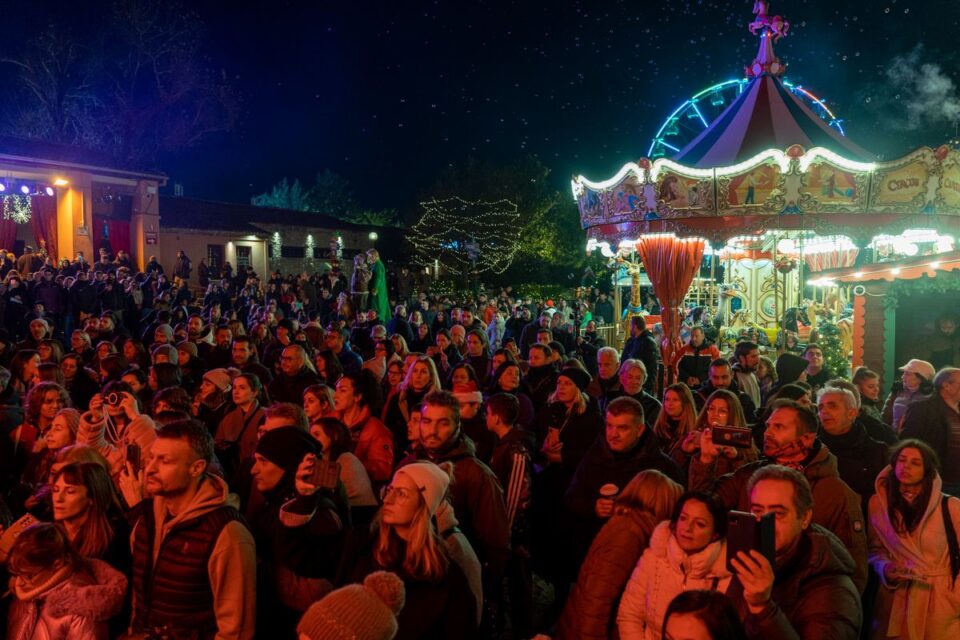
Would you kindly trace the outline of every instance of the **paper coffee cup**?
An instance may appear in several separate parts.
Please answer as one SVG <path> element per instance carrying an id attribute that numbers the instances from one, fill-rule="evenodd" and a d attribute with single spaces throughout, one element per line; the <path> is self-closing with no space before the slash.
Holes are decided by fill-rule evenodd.
<path id="1" fill-rule="evenodd" d="M 601 496 L 606 499 L 612 499 L 616 497 L 619 492 L 619 488 L 616 484 L 608 483 L 600 487 L 599 492 Z"/>

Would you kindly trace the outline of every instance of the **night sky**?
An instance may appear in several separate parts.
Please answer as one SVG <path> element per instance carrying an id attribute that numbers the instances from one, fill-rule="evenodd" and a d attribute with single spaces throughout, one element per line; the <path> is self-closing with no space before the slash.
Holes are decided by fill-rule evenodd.
<path id="1" fill-rule="evenodd" d="M 558 188 L 566 189 L 570 175 L 577 172 L 598 180 L 611 176 L 623 163 L 644 155 L 658 126 L 674 107 L 697 91 L 716 82 L 737 77 L 755 55 L 757 39 L 747 32 L 751 1 L 672 2 L 296 2 L 285 0 L 241 3 L 203 0 L 192 5 L 206 25 L 211 60 L 233 77 L 244 98 L 243 119 L 234 132 L 209 139 L 199 147 L 163 161 L 162 168 L 192 196 L 244 201 L 285 176 L 309 180 L 318 169 L 329 169 L 349 178 L 362 205 L 416 211 L 417 198 L 447 164 L 460 162 L 470 154 L 497 162 L 533 152 L 551 169 Z M 889 159 L 923 144 L 936 145 L 953 137 L 960 112 L 957 41 L 960 2 L 919 0 L 800 1 L 773 0 L 770 13 L 784 15 L 792 24 L 790 36 L 776 46 L 777 55 L 789 65 L 788 76 L 825 98 L 842 119 L 848 134 L 862 146 Z"/>

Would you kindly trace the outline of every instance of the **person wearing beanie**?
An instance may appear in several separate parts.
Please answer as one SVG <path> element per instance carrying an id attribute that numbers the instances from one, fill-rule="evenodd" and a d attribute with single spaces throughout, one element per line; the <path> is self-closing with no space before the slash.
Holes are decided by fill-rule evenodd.
<path id="1" fill-rule="evenodd" d="M 411 453 L 400 465 L 400 471 L 407 464 L 418 461 L 427 461 L 435 463 L 451 462 L 454 466 L 456 479 L 451 488 L 451 501 L 464 533 L 473 546 L 485 567 L 484 584 L 500 584 L 510 555 L 510 532 L 503 491 L 496 477 L 486 464 L 477 458 L 475 444 L 462 430 L 460 404 L 450 391 L 434 391 L 425 396 L 422 406 L 420 425 L 420 440 Z"/>
<path id="2" fill-rule="evenodd" d="M 224 417 L 234 408 L 231 397 L 232 383 L 233 369 L 218 368 L 208 371 L 203 375 L 198 394 L 194 401 L 196 418 L 206 424 L 212 435 L 216 434 L 217 429 Z"/>
<path id="3" fill-rule="evenodd" d="M 809 363 L 802 357 L 792 353 L 784 352 L 777 359 L 775 365 L 777 376 L 777 381 L 770 390 L 770 395 L 775 394 L 782 386 L 792 383 L 806 380 L 806 370 Z"/>
<path id="4" fill-rule="evenodd" d="M 301 640 L 394 640 L 398 631 L 397 616 L 405 605 L 405 590 L 403 582 L 396 574 L 384 571 L 376 571 L 365 578 L 362 584 L 347 585 L 328 594 L 309 608 L 300 620 L 297 630 Z"/>
<path id="5" fill-rule="evenodd" d="M 458 383 L 453 385 L 453 395 L 457 400 L 460 406 L 461 429 L 476 444 L 476 457 L 485 464 L 489 463 L 496 440 L 495 436 L 486 429 L 484 414 L 482 409 L 483 401 L 483 396 L 474 381 L 470 380 L 466 383 Z M 471 365 L 463 364 L 463 368 Z"/>
<path id="6" fill-rule="evenodd" d="M 168 324 L 161 324 L 154 330 L 154 337 L 153 341 L 155 345 L 170 344 L 174 341 L 174 331 L 172 326 Z"/>
<path id="7" fill-rule="evenodd" d="M 585 370 L 573 366 L 564 368 L 556 378 L 555 386 L 545 408 L 539 412 L 537 428 L 536 462 L 545 467 L 541 473 L 537 501 L 533 506 L 532 520 L 542 527 L 542 535 L 533 535 L 536 539 L 532 555 L 545 558 L 565 558 L 569 552 L 567 541 L 558 536 L 547 533 L 563 530 L 569 523 L 564 502 L 564 493 L 569 486 L 575 472 L 584 456 L 603 431 L 603 419 L 596 400 L 584 392 L 592 378 Z M 543 572 L 545 579 L 566 584 L 576 575 L 569 563 L 555 562 L 538 568 L 538 573 Z M 535 346 L 531 346 L 531 359 L 537 350 Z"/>
<path id="8" fill-rule="evenodd" d="M 290 637 L 298 619 L 307 607 L 332 589 L 349 525 L 349 511 L 344 503 L 339 503 L 335 488 L 314 486 L 308 482 L 317 463 L 318 442 L 306 432 L 296 427 L 288 426 L 265 431 L 258 441 L 250 474 L 257 490 L 263 495 L 264 505 L 251 516 L 250 525 L 256 541 L 258 553 L 268 584 L 262 585 L 258 602 L 258 637 Z"/>
<path id="9" fill-rule="evenodd" d="M 476 638 L 478 629 L 477 603 L 466 576 L 458 563 L 453 560 L 437 528 L 435 517 L 450 484 L 451 464 L 438 466 L 430 462 L 413 462 L 400 468 L 383 492 L 383 506 L 377 516 L 370 549 L 359 558 L 352 579 L 359 580 L 379 570 L 394 571 L 404 582 L 406 603 L 397 618 L 399 640 L 462 638 Z"/>

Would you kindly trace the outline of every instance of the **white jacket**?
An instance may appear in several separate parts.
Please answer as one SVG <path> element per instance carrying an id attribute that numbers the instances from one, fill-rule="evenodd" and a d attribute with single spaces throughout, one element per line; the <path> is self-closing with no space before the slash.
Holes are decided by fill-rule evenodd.
<path id="1" fill-rule="evenodd" d="M 621 600 L 617 620 L 621 640 L 661 640 L 662 622 L 668 606 L 675 596 L 686 590 L 717 590 L 725 593 L 732 577 L 725 567 L 726 545 L 725 540 L 715 541 L 696 554 L 688 554 L 682 550 L 670 529 L 670 521 L 664 521 L 657 526 L 651 538 L 650 546 L 645 550 L 631 576 Z"/>

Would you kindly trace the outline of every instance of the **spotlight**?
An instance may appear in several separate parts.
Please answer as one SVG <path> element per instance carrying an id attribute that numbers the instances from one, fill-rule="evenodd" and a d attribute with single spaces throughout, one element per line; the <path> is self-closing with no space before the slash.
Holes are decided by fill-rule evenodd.
<path id="1" fill-rule="evenodd" d="M 53 184 L 58 187 L 64 187 L 69 185 L 69 180 L 59 177 L 54 180 Z"/>
<path id="2" fill-rule="evenodd" d="M 49 186 L 45 187 L 45 192 L 47 196 L 52 196 L 56 193 L 55 192 L 53 188 Z"/>
<path id="3" fill-rule="evenodd" d="M 26 195 L 30 195 L 31 191 L 30 187 L 25 184 L 20 186 L 20 190 L 22 194 Z"/>
<path id="4" fill-rule="evenodd" d="M 0 182 L 0 193 L 5 192 L 6 190 L 6 186 L 4 183 Z"/>

